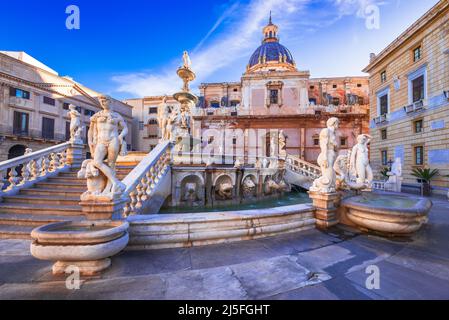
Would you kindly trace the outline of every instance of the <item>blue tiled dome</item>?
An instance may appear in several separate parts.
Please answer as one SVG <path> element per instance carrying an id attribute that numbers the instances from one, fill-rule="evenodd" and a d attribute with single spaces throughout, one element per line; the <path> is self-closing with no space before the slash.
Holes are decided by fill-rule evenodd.
<path id="1" fill-rule="evenodd" d="M 258 64 L 265 55 L 266 57 L 266 63 L 271 61 L 275 62 L 279 62 L 279 58 L 281 54 L 287 57 L 287 63 L 294 65 L 293 57 L 290 51 L 285 47 L 278 42 L 265 42 L 255 51 L 250 60 L 249 65 L 250 68 Z"/>

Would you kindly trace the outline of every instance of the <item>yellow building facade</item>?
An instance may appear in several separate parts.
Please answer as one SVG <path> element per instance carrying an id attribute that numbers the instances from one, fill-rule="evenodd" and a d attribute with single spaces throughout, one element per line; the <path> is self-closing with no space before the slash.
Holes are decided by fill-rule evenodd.
<path id="1" fill-rule="evenodd" d="M 370 73 L 370 129 L 373 139 L 371 146 L 371 159 L 374 170 L 380 177 L 380 171 L 398 158 L 402 160 L 405 187 L 418 185 L 418 180 L 410 174 L 414 168 L 424 168 L 439 169 L 441 175 L 433 183 L 435 191 L 444 192 L 449 186 L 449 179 L 443 176 L 449 174 L 449 1 L 442 0 L 411 26 L 378 55 L 371 54 L 371 61 L 364 71 Z"/>

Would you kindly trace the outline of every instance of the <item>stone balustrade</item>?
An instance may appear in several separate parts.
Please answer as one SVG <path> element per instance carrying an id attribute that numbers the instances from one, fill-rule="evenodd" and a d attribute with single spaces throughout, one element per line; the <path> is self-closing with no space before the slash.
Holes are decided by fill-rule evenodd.
<path id="1" fill-rule="evenodd" d="M 17 194 L 23 188 L 31 187 L 36 182 L 44 180 L 49 177 L 57 175 L 59 172 L 70 169 L 71 163 L 69 153 L 72 145 L 69 141 L 68 142 L 34 152 L 29 153 L 19 157 L 0 163 L 0 196 L 11 195 Z"/>
<path id="2" fill-rule="evenodd" d="M 373 181 L 372 184 L 372 188 L 375 190 L 386 191 L 386 181 Z"/>
<path id="3" fill-rule="evenodd" d="M 287 156 L 286 167 L 289 169 L 295 172 L 304 176 L 309 177 L 312 179 L 316 179 L 320 177 L 321 175 L 321 170 L 319 166 L 310 163 L 297 157 L 290 155 Z"/>
<path id="4" fill-rule="evenodd" d="M 125 205 L 124 210 L 124 216 L 126 217 L 139 214 L 143 210 L 148 207 L 148 203 L 157 193 L 164 189 L 159 185 L 163 178 L 165 176 L 169 173 L 171 161 L 171 154 L 172 144 L 168 141 L 158 145 L 155 149 L 142 160 L 136 167 L 122 182 L 126 185 L 126 189 L 124 193 L 124 197 L 129 199 Z"/>

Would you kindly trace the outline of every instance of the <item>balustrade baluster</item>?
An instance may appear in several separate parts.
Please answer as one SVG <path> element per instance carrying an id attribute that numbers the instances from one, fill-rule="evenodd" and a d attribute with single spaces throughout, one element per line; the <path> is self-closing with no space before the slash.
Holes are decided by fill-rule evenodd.
<path id="1" fill-rule="evenodd" d="M 138 210 L 142 208 L 143 207 L 142 198 L 142 197 L 144 193 L 143 188 L 141 184 L 142 183 L 139 183 L 136 188 L 136 203 L 135 208 Z"/>
<path id="2" fill-rule="evenodd" d="M 147 192 L 148 185 L 147 182 L 147 178 L 145 175 L 141 180 L 140 186 L 141 184 L 142 190 L 141 201 L 144 202 L 149 199 Z"/>
<path id="3" fill-rule="evenodd" d="M 17 176 L 18 176 L 16 169 L 16 166 L 10 168 L 9 177 L 8 182 L 9 180 L 9 185 L 7 189 L 5 190 L 8 191 L 13 190 L 18 184 L 20 180 Z"/>
<path id="4" fill-rule="evenodd" d="M 149 170 L 146 174 L 147 180 L 147 187 L 146 192 L 148 196 L 151 194 L 152 190 L 153 179 L 150 171 Z"/>
<path id="5" fill-rule="evenodd" d="M 2 171 L 0 171 L 0 192 L 2 191 L 5 184 L 4 176 L 4 172 Z"/>
<path id="6" fill-rule="evenodd" d="M 19 186 L 25 185 L 26 183 L 30 181 L 32 175 L 31 170 L 31 162 L 28 163 L 23 165 L 22 172 L 22 179 L 20 183 L 19 182 Z"/>
<path id="7" fill-rule="evenodd" d="M 51 159 L 49 169 L 50 172 L 56 172 L 60 165 L 60 162 L 59 157 L 57 153 L 52 153 L 50 156 Z"/>
<path id="8" fill-rule="evenodd" d="M 130 211 L 129 215 L 134 215 L 136 212 L 137 197 L 137 194 L 135 190 L 130 193 L 130 200 L 131 198 L 130 205 Z"/>
<path id="9" fill-rule="evenodd" d="M 45 177 L 48 173 L 50 168 L 50 161 L 48 157 L 49 156 L 44 156 L 41 161 L 42 161 L 41 172 L 41 177 Z"/>

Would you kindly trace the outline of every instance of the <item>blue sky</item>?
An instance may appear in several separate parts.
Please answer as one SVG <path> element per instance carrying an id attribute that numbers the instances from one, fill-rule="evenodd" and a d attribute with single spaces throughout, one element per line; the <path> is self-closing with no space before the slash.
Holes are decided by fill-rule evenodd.
<path id="1" fill-rule="evenodd" d="M 12 1 L 4 2 L 0 14 L 0 50 L 25 51 L 63 75 L 69 75 L 79 82 L 98 91 L 120 98 L 138 97 L 146 95 L 169 94 L 179 90 L 181 84 L 175 73 L 180 64 L 183 50 L 190 51 L 194 70 L 198 76 L 195 86 L 202 82 L 238 81 L 252 53 L 260 44 L 262 27 L 267 23 L 269 12 L 273 11 L 273 21 L 280 26 L 281 43 L 291 50 L 300 70 L 310 70 L 312 77 L 363 75 L 361 71 L 367 64 L 370 52 L 378 53 L 438 1 L 434 0 L 210 0 L 130 0 L 126 1 L 48 0 L 32 1 L 21 1 L 20 6 Z M 65 28 L 66 7 L 73 4 L 80 8 L 81 30 L 69 30 Z M 368 29 L 365 24 L 367 7 L 374 5 L 379 9 L 380 29 Z"/>

